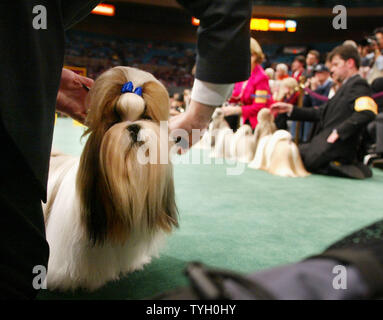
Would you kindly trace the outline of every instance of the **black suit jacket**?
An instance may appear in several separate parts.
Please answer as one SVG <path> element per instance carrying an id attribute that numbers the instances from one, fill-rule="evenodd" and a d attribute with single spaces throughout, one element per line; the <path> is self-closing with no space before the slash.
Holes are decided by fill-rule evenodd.
<path id="1" fill-rule="evenodd" d="M 317 122 L 312 140 L 303 148 L 304 152 L 302 156 L 306 166 L 311 170 L 321 157 L 327 159 L 328 161 L 337 160 L 348 163 L 352 162 L 356 156 L 361 132 L 367 123 L 375 118 L 375 114 L 371 111 L 367 110 L 358 112 L 354 109 L 356 99 L 363 96 L 371 96 L 371 90 L 366 80 L 362 79 L 358 74 L 349 79 L 338 91 L 333 98 L 326 103 L 317 108 L 294 108 L 290 118 L 294 120 L 311 121 Z M 338 132 L 340 138 L 333 144 L 327 143 L 327 138 L 335 128 Z"/>
<path id="2" fill-rule="evenodd" d="M 176 0 L 182 5 L 194 16 L 200 19 L 200 25 L 197 32 L 198 37 L 197 48 L 196 73 L 196 78 L 203 81 L 222 84 L 240 82 L 248 79 L 250 75 L 250 22 L 252 11 L 252 0 Z"/>
<path id="3" fill-rule="evenodd" d="M 24 159 L 25 165 L 31 172 L 42 199 L 45 199 L 46 187 L 53 130 L 56 100 L 64 57 L 64 31 L 83 18 L 97 5 L 100 1 L 58 0 L 11 0 L 0 2 L 0 38 L 2 45 L 0 52 L 1 73 L 0 78 L 0 124 L 6 131 L 4 139 L 10 140 L 15 146 L 20 158 Z M 34 29 L 33 21 L 39 13 L 33 13 L 33 8 L 38 5 L 46 7 L 47 29 Z"/>

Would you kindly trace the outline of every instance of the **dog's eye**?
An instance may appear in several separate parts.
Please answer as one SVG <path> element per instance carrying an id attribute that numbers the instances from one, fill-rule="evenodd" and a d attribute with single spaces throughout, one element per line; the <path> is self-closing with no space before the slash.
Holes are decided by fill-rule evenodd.
<path id="1" fill-rule="evenodd" d="M 152 120 L 152 118 L 148 115 L 144 114 L 142 117 L 142 119 L 147 120 Z"/>

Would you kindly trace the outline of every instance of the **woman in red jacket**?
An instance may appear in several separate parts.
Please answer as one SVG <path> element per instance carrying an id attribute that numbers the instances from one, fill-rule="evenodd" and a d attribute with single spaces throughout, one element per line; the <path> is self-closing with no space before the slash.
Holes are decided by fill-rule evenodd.
<path id="1" fill-rule="evenodd" d="M 223 108 L 225 116 L 242 115 L 243 123 L 250 124 L 253 130 L 254 130 L 258 122 L 257 117 L 258 112 L 263 108 L 269 108 L 272 103 L 272 99 L 269 84 L 269 79 L 260 64 L 264 59 L 264 55 L 260 46 L 254 38 L 251 38 L 250 46 L 251 50 L 251 66 L 252 70 L 250 78 L 247 81 L 236 83 L 231 97 L 228 102 L 232 104 L 238 104 L 235 106 L 228 106 Z"/>

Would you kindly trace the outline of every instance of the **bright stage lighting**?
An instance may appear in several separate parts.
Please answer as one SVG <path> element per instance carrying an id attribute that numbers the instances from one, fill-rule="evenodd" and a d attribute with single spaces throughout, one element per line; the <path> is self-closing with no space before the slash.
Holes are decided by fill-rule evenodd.
<path id="1" fill-rule="evenodd" d="M 114 16 L 115 14 L 115 7 L 114 5 L 104 4 L 99 4 L 101 5 L 97 5 L 92 11 L 93 15 L 94 14 L 109 16 Z"/>

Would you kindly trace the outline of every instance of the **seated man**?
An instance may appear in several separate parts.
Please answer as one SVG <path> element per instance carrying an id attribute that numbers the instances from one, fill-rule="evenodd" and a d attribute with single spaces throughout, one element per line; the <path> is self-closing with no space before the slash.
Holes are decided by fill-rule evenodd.
<path id="1" fill-rule="evenodd" d="M 378 106 L 378 114 L 375 121 L 370 122 L 367 127 L 367 132 L 368 132 L 366 145 L 370 148 L 366 148 L 374 167 L 378 164 L 378 167 L 382 168 L 383 160 L 382 162 L 383 156 L 383 77 L 374 80 L 371 85 L 372 91 L 375 97 L 374 99 Z"/>
<path id="2" fill-rule="evenodd" d="M 270 107 L 277 113 L 287 113 L 292 120 L 309 121 L 317 122 L 312 140 L 299 146 L 300 153 L 305 166 L 308 171 L 326 174 L 345 176 L 355 178 L 364 178 L 372 175 L 368 167 L 356 163 L 361 131 L 368 123 L 374 119 L 377 112 L 377 105 L 371 97 L 371 89 L 367 82 L 359 76 L 358 72 L 360 57 L 355 47 L 342 45 L 337 47 L 330 53 L 329 57 L 331 64 L 331 72 L 335 80 L 342 82 L 342 86 L 330 100 L 321 106 L 312 108 L 299 108 L 287 103 L 277 102 Z"/>

